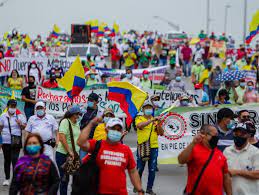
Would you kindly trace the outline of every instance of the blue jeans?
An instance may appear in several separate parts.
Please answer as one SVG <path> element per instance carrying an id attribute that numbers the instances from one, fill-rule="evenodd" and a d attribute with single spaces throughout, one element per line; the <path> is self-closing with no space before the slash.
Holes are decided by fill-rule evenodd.
<path id="1" fill-rule="evenodd" d="M 184 76 L 188 77 L 191 76 L 191 65 L 190 61 L 185 60 L 183 63 L 183 70 Z"/>
<path id="2" fill-rule="evenodd" d="M 215 103 L 215 99 L 218 89 L 209 89 L 209 98 L 213 106 Z"/>
<path id="3" fill-rule="evenodd" d="M 167 59 L 166 58 L 164 59 L 165 58 L 160 58 L 159 63 L 160 66 L 164 66 L 167 65 Z"/>
<path id="4" fill-rule="evenodd" d="M 67 155 L 63 154 L 59 152 L 56 152 L 56 162 L 58 167 L 61 180 L 60 185 L 60 195 L 67 195 L 67 191 L 69 180 L 69 175 L 67 178 L 64 174 L 64 172 L 62 168 L 61 167 L 66 161 Z"/>
<path id="5" fill-rule="evenodd" d="M 148 178 L 147 189 L 151 190 L 153 187 L 154 182 L 155 178 L 157 163 L 158 152 L 158 148 L 152 148 L 151 150 L 150 159 L 148 161 L 148 172 L 149 170 Z M 137 167 L 140 177 L 142 177 L 142 174 L 145 168 L 146 162 L 147 161 L 142 161 L 137 152 Z"/>
<path id="6" fill-rule="evenodd" d="M 25 115 L 27 119 L 28 121 L 30 117 L 34 115 L 34 107 L 25 107 L 24 109 Z"/>
<path id="7" fill-rule="evenodd" d="M 209 85 L 204 84 L 203 87 L 203 89 L 207 94 L 209 97 Z"/>

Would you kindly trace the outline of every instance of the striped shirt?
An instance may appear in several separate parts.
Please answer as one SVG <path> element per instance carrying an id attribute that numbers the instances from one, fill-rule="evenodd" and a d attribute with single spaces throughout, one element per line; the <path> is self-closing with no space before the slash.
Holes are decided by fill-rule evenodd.
<path id="1" fill-rule="evenodd" d="M 233 144 L 234 144 L 233 137 L 233 132 L 234 131 L 230 130 L 226 132 L 221 129 L 217 123 L 215 126 L 217 128 L 218 132 L 219 139 L 218 144 L 218 149 L 222 151 L 223 152 L 225 148 Z"/>

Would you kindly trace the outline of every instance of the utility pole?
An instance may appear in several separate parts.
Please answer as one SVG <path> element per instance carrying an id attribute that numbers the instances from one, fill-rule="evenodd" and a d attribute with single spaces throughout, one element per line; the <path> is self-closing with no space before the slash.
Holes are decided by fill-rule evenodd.
<path id="1" fill-rule="evenodd" d="M 210 21 L 210 0 L 207 0 L 207 9 L 206 24 L 206 31 L 207 35 L 209 35 Z"/>
<path id="2" fill-rule="evenodd" d="M 244 0 L 244 17 L 243 26 L 244 24 L 243 29 L 243 42 L 244 44 L 246 39 L 247 25 L 247 0 Z"/>
<path id="3" fill-rule="evenodd" d="M 225 4 L 225 13 L 224 26 L 224 31 L 226 35 L 227 33 L 227 26 L 228 14 L 228 10 L 231 6 L 227 4 L 226 6 Z"/>

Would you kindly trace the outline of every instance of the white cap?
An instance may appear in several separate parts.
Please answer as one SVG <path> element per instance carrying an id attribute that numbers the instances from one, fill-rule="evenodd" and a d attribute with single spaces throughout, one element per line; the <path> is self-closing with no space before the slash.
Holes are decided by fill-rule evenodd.
<path id="1" fill-rule="evenodd" d="M 228 65 L 232 64 L 232 60 L 231 59 L 227 59 L 226 61 L 226 65 Z"/>
<path id="2" fill-rule="evenodd" d="M 106 125 L 106 129 L 108 127 L 114 127 L 116 125 L 120 125 L 123 129 L 124 126 L 122 121 L 118 118 L 110 118 L 107 123 Z"/>
<path id="3" fill-rule="evenodd" d="M 153 107 L 153 104 L 148 100 L 146 100 L 142 106 L 143 107 L 144 107 L 149 105 Z"/>
<path id="4" fill-rule="evenodd" d="M 45 108 L 46 106 L 44 102 L 42 101 L 38 101 L 35 106 L 35 108 L 36 108 L 40 106 Z"/>

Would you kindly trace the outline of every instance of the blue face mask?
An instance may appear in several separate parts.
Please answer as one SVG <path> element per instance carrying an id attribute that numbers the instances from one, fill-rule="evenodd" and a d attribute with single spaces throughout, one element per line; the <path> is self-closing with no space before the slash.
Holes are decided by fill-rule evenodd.
<path id="1" fill-rule="evenodd" d="M 189 102 L 184 100 L 185 101 L 182 101 L 180 102 L 181 106 L 188 106 Z"/>
<path id="2" fill-rule="evenodd" d="M 181 77 L 179 76 L 177 76 L 176 79 L 177 82 L 180 82 L 181 81 Z"/>
<path id="3" fill-rule="evenodd" d="M 128 74 L 127 72 L 126 77 L 129 79 L 131 79 L 132 75 L 131 73 Z"/>
<path id="4" fill-rule="evenodd" d="M 232 129 L 235 127 L 235 123 L 232 119 L 228 125 L 227 123 L 227 129 L 231 130 Z"/>
<path id="5" fill-rule="evenodd" d="M 88 101 L 87 104 L 89 108 L 93 108 L 94 106 L 94 102 L 90 101 Z"/>
<path id="6" fill-rule="evenodd" d="M 44 116 L 45 113 L 44 109 L 39 109 L 41 110 L 36 110 L 36 112 L 37 116 L 41 117 Z"/>
<path id="7" fill-rule="evenodd" d="M 27 147 L 26 145 L 26 150 L 29 155 L 34 155 L 38 153 L 40 151 L 41 147 L 40 145 L 28 145 Z"/>
<path id="8" fill-rule="evenodd" d="M 240 83 L 240 87 L 245 87 L 246 85 L 246 83 L 242 82 Z"/>
<path id="9" fill-rule="evenodd" d="M 153 114 L 153 109 L 145 109 L 144 112 L 145 115 L 149 116 Z"/>
<path id="10" fill-rule="evenodd" d="M 107 123 L 111 117 L 104 117 L 103 120 L 104 123 Z"/>
<path id="11" fill-rule="evenodd" d="M 121 132 L 114 130 L 110 130 L 108 131 L 108 135 L 107 135 L 109 140 L 112 142 L 119 142 L 121 140 L 122 134 Z"/>
<path id="12" fill-rule="evenodd" d="M 92 75 L 91 73 L 90 77 L 91 79 L 95 79 L 95 75 Z"/>
<path id="13" fill-rule="evenodd" d="M 251 91 L 255 88 L 252 86 L 248 86 L 248 90 Z"/>
<path id="14" fill-rule="evenodd" d="M 148 74 L 144 74 L 143 78 L 144 77 L 146 79 L 150 78 L 149 77 L 149 75 Z"/>

